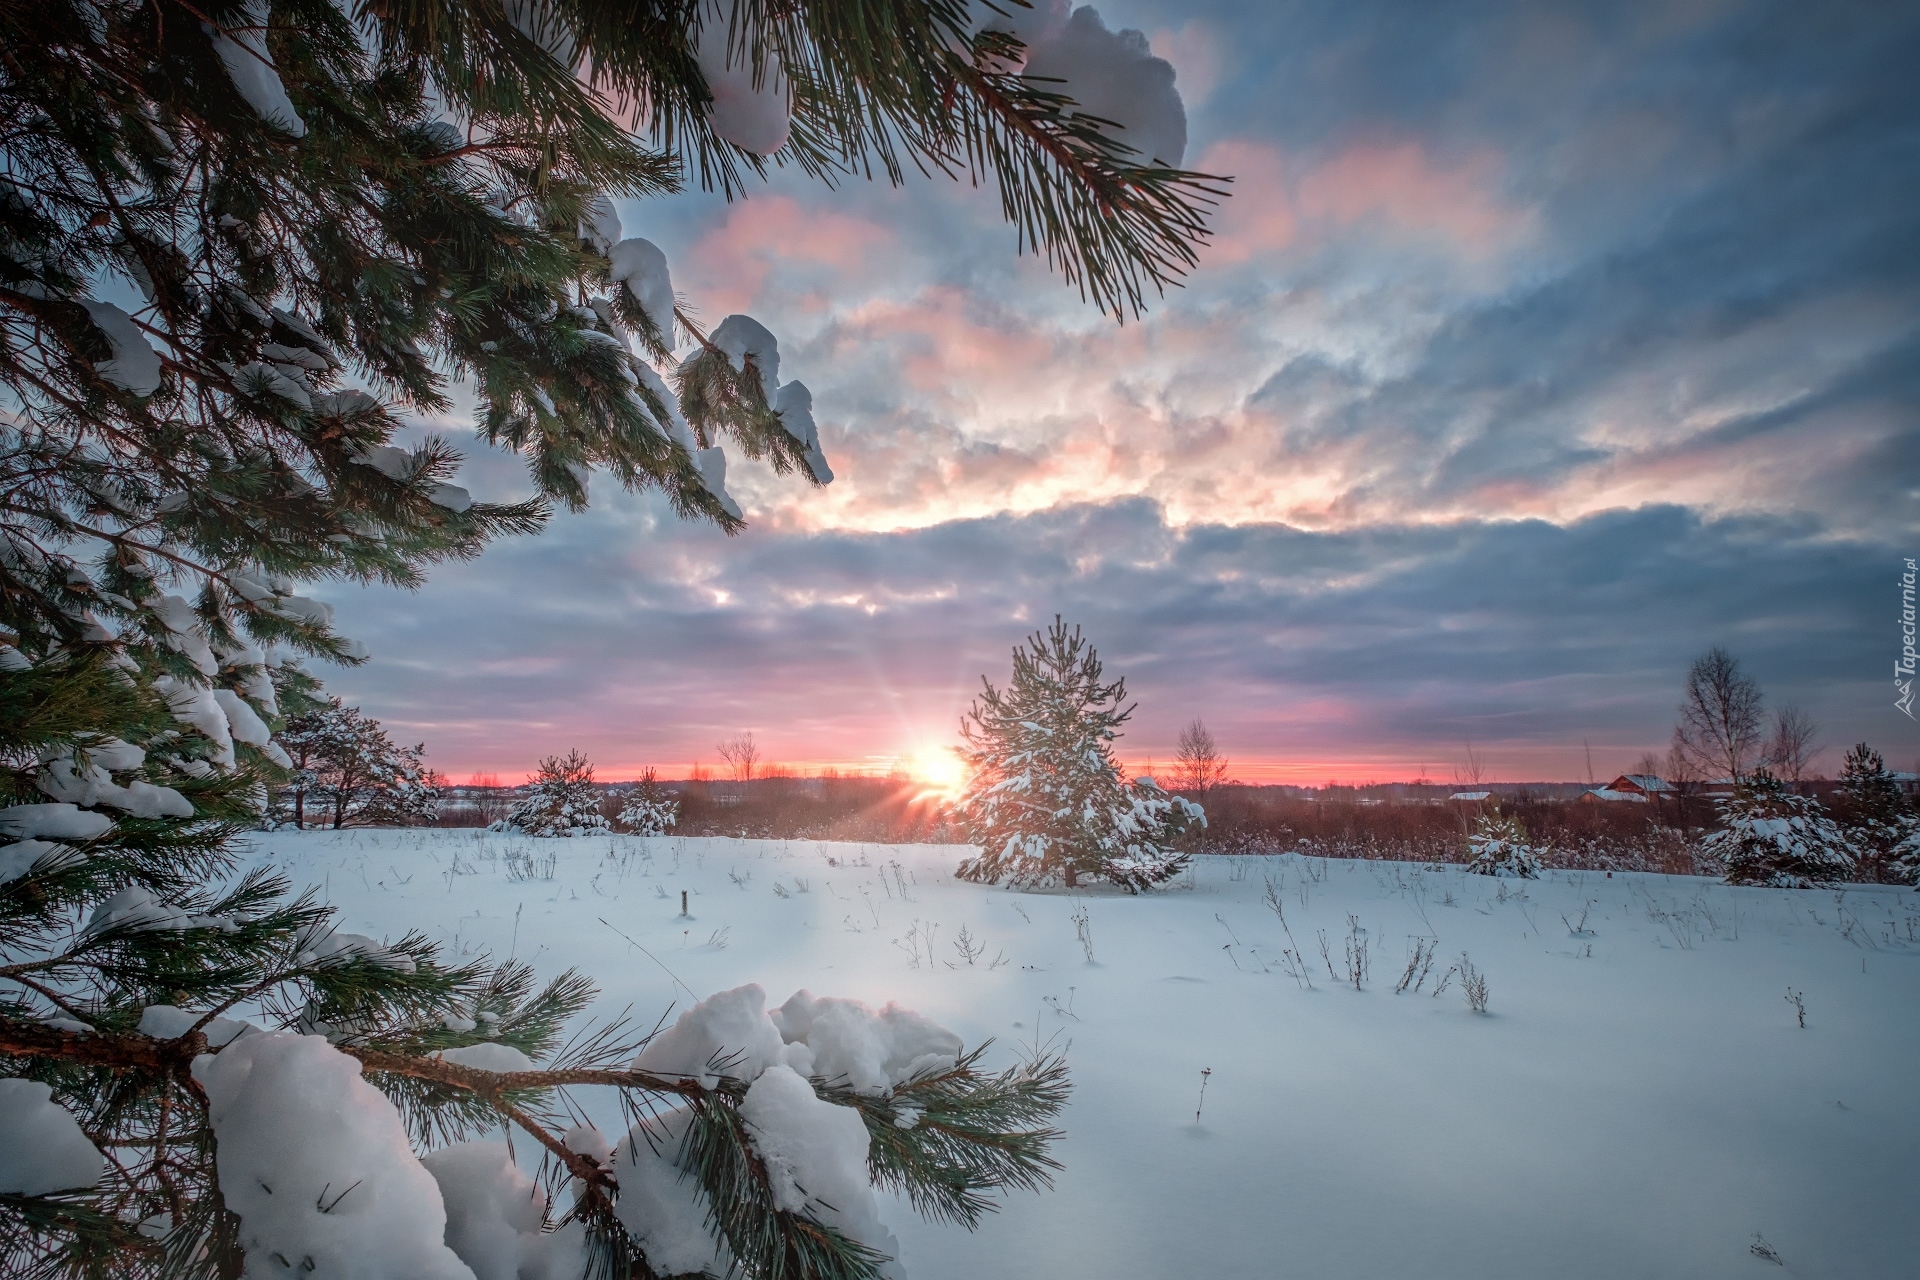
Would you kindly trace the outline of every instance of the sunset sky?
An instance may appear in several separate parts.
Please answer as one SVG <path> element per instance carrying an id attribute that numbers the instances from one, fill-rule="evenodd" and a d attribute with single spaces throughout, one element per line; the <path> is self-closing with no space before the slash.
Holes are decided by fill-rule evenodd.
<path id="1" fill-rule="evenodd" d="M 1246 781 L 1451 778 L 1470 742 L 1502 779 L 1611 776 L 1666 743 L 1687 662 L 1715 642 L 1740 655 L 1775 703 L 1797 701 L 1821 722 L 1825 770 L 1863 737 L 1913 768 L 1920 727 L 1893 708 L 1901 559 L 1920 553 L 1920 6 L 1859 3 L 1354 4 L 1107 0 L 1107 25 L 1140 28 L 1175 67 L 1190 126 L 1186 166 L 1235 178 L 1198 272 L 1139 323 L 1113 324 L 1017 246 L 992 194 L 937 180 L 830 190 L 784 175 L 732 206 L 704 194 L 619 207 L 628 232 L 660 243 L 687 304 L 708 322 L 747 311 L 780 336 L 782 378 L 806 381 L 837 481 L 823 491 L 730 456 L 728 482 L 752 526 L 731 540 L 597 477 L 591 511 L 437 573 L 423 591 L 326 591 L 374 661 L 326 678 L 457 779 L 481 769 L 515 782 L 542 755 L 581 746 L 610 778 L 716 763 L 716 740 L 752 730 L 767 758 L 800 768 L 887 768 L 947 747 L 982 674 L 1004 680 L 1011 646 L 1057 612 L 1084 626 L 1140 704 L 1122 755 L 1165 763 L 1181 724 L 1203 716 Z M 484 450 L 458 418 L 440 425 L 471 454 L 463 483 L 490 500 L 528 492 L 520 461 Z"/>

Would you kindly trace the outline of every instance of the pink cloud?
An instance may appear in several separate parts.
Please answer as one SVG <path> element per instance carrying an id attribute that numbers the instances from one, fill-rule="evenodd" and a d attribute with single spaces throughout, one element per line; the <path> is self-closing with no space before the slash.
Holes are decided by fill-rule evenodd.
<path id="1" fill-rule="evenodd" d="M 890 254 L 897 238 L 890 228 L 857 216 L 804 206 L 791 197 L 775 195 L 743 201 L 731 207 L 722 223 L 701 237 L 675 267 L 685 280 L 687 290 L 701 310 L 715 316 L 751 308 L 761 299 L 771 274 L 779 267 L 817 267 L 830 269 L 839 281 L 862 276 Z"/>
<path id="2" fill-rule="evenodd" d="M 1462 257 L 1477 260 L 1492 257 L 1533 233 L 1533 212 L 1506 202 L 1499 191 L 1504 165 L 1499 155 L 1484 150 L 1456 163 L 1443 163 L 1412 142 L 1369 142 L 1354 145 L 1314 163 L 1292 163 L 1270 144 L 1231 138 L 1211 146 L 1196 163 L 1201 170 L 1234 176 L 1233 193 L 1221 211 L 1217 238 L 1202 262 L 1218 265 L 1244 261 L 1253 256 L 1311 244 L 1350 227 L 1373 226 L 1397 238 L 1437 241 Z"/>

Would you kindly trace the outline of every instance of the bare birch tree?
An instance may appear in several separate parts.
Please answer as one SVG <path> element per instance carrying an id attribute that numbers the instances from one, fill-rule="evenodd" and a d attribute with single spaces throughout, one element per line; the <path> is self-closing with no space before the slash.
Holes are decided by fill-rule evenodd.
<path id="1" fill-rule="evenodd" d="M 1723 648 L 1715 645 L 1693 663 L 1688 672 L 1685 699 L 1679 707 L 1673 742 L 1676 754 L 1704 781 L 1725 780 L 1737 782 L 1764 759 L 1761 740 L 1763 695 L 1759 683 L 1742 671 L 1738 659 Z"/>

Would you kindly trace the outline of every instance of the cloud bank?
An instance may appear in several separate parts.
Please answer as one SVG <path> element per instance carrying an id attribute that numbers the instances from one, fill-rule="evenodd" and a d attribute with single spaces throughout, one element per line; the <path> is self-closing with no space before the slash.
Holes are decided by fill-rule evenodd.
<path id="1" fill-rule="evenodd" d="M 749 311 L 780 334 L 784 375 L 805 379 L 836 482 L 822 494 L 736 460 L 727 475 L 754 528 L 731 542 L 597 484 L 595 512 L 441 574 L 423 594 L 340 597 L 343 620 L 378 659 L 333 681 L 452 767 L 519 771 L 545 752 L 584 744 L 611 767 L 711 759 L 714 739 L 749 727 L 788 761 L 884 764 L 950 734 L 981 672 L 1002 676 L 1008 647 L 1056 611 L 1083 622 L 1143 702 L 1129 756 L 1166 755 L 1179 723 L 1202 714 L 1251 775 L 1388 777 L 1441 769 L 1471 736 L 1505 773 L 1578 775 L 1583 737 L 1606 769 L 1663 745 L 1686 661 L 1723 642 L 1821 720 L 1834 747 L 1867 737 L 1907 764 L 1920 738 L 1884 695 L 1893 570 L 1920 540 L 1920 82 L 1920 15 L 1861 3 L 1805 9 L 1723 0 L 1666 6 L 1502 5 L 1387 13 L 1318 4 L 1109 5 L 1081 34 L 1168 59 L 1189 164 L 1237 177 L 1200 270 L 1142 324 L 1106 323 L 1014 247 L 989 196 L 937 181 L 826 191 L 784 178 L 732 208 L 706 198 L 621 207 L 624 221 L 668 250 L 676 284 L 704 315 Z M 475 494 L 517 493 L 513 462 L 475 454 Z"/>

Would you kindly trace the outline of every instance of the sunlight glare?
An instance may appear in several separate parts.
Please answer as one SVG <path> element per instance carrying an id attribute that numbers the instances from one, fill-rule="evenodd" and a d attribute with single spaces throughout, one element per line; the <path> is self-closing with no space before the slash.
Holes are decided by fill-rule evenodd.
<path id="1" fill-rule="evenodd" d="M 911 759 L 910 767 L 913 775 L 931 789 L 950 796 L 957 795 L 964 789 L 967 778 L 966 765 L 955 749 L 949 748 L 934 748 L 917 751 Z"/>

